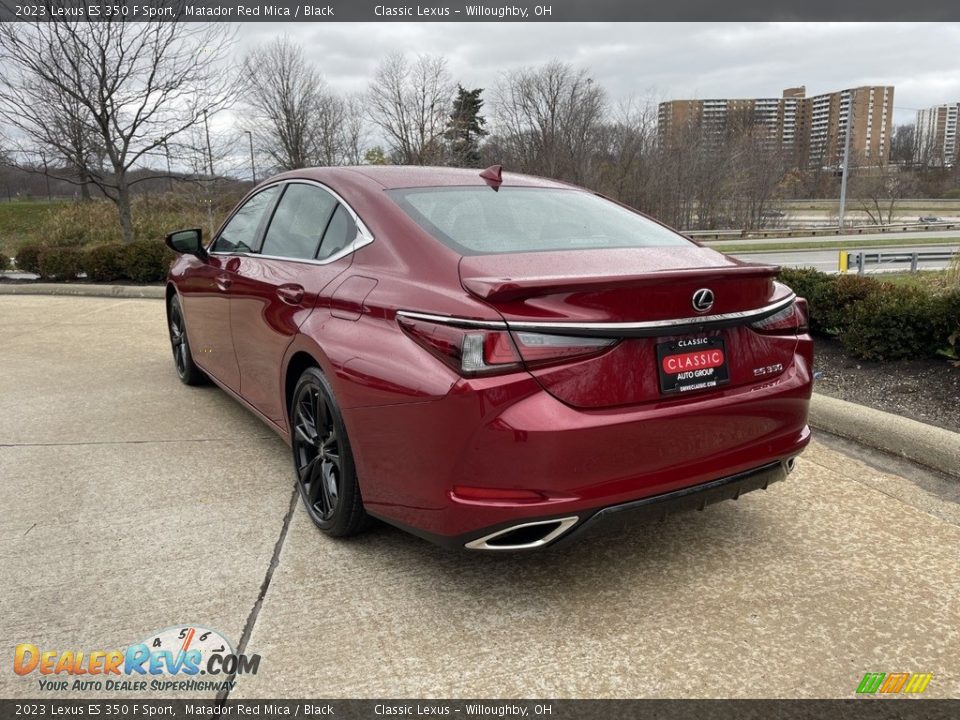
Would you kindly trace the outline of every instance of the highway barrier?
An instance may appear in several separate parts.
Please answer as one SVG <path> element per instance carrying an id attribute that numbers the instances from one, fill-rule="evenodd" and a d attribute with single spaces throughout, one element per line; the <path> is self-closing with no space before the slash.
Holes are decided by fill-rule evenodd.
<path id="1" fill-rule="evenodd" d="M 839 251 L 839 272 L 844 273 L 855 268 L 858 274 L 865 274 L 869 265 L 892 265 L 910 263 L 910 272 L 917 272 L 920 262 L 950 262 L 956 254 L 949 250 L 913 251 L 906 252 L 902 251 L 887 252 L 872 250 L 861 251 Z"/>
<path id="2" fill-rule="evenodd" d="M 759 230 L 733 229 L 711 230 L 687 230 L 682 233 L 694 240 L 714 241 L 745 239 L 783 238 L 873 234 L 886 233 L 919 232 L 960 229 L 960 222 L 939 222 L 937 223 L 910 223 L 896 224 L 847 226 L 843 228 L 822 226 L 816 227 L 764 229 Z"/>

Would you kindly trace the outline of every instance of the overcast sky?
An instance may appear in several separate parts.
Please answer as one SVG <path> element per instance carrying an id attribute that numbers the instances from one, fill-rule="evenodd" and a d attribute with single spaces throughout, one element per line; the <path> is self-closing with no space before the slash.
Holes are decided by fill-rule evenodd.
<path id="1" fill-rule="evenodd" d="M 960 24 L 688 23 L 315 23 L 241 23 L 237 53 L 282 34 L 300 43 L 334 90 L 359 91 L 365 89 L 379 58 L 391 50 L 446 55 L 453 78 L 468 87 L 492 87 L 499 73 L 514 67 L 536 65 L 557 57 L 587 68 L 607 90 L 613 102 L 633 95 L 655 99 L 727 97 L 777 97 L 785 87 L 805 85 L 810 95 L 866 84 L 895 85 L 895 123 L 912 122 L 917 108 L 960 100 Z"/>

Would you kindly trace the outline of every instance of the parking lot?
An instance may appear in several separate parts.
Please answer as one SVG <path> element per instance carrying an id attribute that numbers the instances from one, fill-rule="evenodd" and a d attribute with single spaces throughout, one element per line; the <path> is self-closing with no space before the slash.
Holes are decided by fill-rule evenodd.
<path id="1" fill-rule="evenodd" d="M 15 644 L 29 642 L 54 650 L 124 647 L 162 628 L 190 623 L 216 629 L 262 657 L 258 675 L 241 678 L 233 697 L 851 697 L 865 672 L 933 672 L 925 696 L 960 697 L 960 505 L 948 484 L 924 481 L 900 463 L 892 474 L 883 457 L 852 458 L 832 443 L 814 442 L 789 480 L 733 502 L 541 553 L 506 557 L 449 552 L 382 525 L 352 541 L 332 541 L 315 530 L 293 496 L 293 478 L 286 445 L 241 406 L 213 387 L 194 389 L 179 384 L 172 367 L 161 300 L 0 295 L 0 594 L 0 644 L 7 659 L 0 670 L 0 697 L 37 697 L 37 678 L 15 676 L 10 662 Z"/>

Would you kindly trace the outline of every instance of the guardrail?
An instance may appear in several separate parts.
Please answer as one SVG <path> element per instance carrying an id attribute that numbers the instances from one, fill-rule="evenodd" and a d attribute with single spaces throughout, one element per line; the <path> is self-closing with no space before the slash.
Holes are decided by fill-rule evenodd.
<path id="1" fill-rule="evenodd" d="M 960 222 L 941 222 L 939 223 L 913 223 L 878 225 L 847 226 L 841 229 L 837 227 L 825 227 L 785 228 L 761 230 L 730 229 L 718 230 L 694 230 L 684 231 L 685 235 L 693 239 L 707 240 L 781 238 L 849 235 L 947 230 L 960 229 Z"/>
<path id="2" fill-rule="evenodd" d="M 855 268 L 858 274 L 865 274 L 867 265 L 872 264 L 881 265 L 910 263 L 910 272 L 917 272 L 920 262 L 951 261 L 958 253 L 943 250 L 899 252 L 870 251 L 839 251 L 839 271 L 843 273 Z"/>

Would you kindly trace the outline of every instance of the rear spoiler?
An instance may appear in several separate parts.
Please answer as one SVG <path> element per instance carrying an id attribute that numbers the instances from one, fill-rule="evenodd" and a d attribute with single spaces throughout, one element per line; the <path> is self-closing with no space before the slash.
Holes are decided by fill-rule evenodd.
<path id="1" fill-rule="evenodd" d="M 712 280 L 734 277 L 741 278 L 774 278 L 780 271 L 780 267 L 773 265 L 744 265 L 746 266 L 678 269 L 639 274 L 617 275 L 547 276 L 517 278 L 503 277 L 469 276 L 462 279 L 463 286 L 471 293 L 486 300 L 497 301 L 511 301 L 551 294 L 574 293 L 628 287 L 640 287 L 680 281 L 695 280 L 706 283 Z"/>

